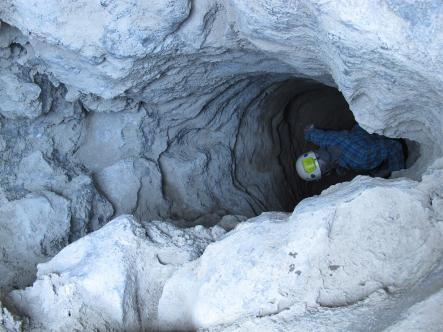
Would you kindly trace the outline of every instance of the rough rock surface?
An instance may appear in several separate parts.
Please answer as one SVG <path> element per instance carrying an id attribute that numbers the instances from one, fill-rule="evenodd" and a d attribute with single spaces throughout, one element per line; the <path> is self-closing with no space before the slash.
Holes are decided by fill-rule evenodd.
<path id="1" fill-rule="evenodd" d="M 288 142 L 290 136 L 297 136 L 297 117 L 288 116 L 284 109 L 289 102 L 320 87 L 312 79 L 336 87 L 342 92 L 360 123 L 370 130 L 395 136 L 407 137 L 421 143 L 421 158 L 407 175 L 415 177 L 439 154 L 442 141 L 441 128 L 442 52 L 441 6 L 432 4 L 416 5 L 412 2 L 389 0 L 380 5 L 371 1 L 362 5 L 358 12 L 350 2 L 299 1 L 288 3 L 284 1 L 186 1 L 172 2 L 154 1 L 149 6 L 122 1 L 80 2 L 65 1 L 35 2 L 8 0 L 1 4 L 1 19 L 22 32 L 3 24 L 4 66 L 16 79 L 32 83 L 41 90 L 38 100 L 43 114 L 57 110 L 59 122 L 45 134 L 50 136 L 63 125 L 70 135 L 69 139 L 53 140 L 53 150 L 60 156 L 97 174 L 98 184 L 120 213 L 135 213 L 139 218 L 212 219 L 213 224 L 226 214 L 253 216 L 263 211 L 276 210 L 290 211 L 299 200 L 308 195 L 293 175 L 293 158 L 299 151 Z M 139 189 L 137 206 L 127 202 L 127 192 L 111 192 L 114 185 L 112 172 L 129 179 L 128 190 Z M 120 162 L 141 159 L 147 164 L 139 170 L 121 168 Z M 59 109 L 71 109 L 70 102 L 76 106 L 75 119 Z M 60 140 L 70 142 L 72 148 L 55 146 Z M 54 99 L 57 90 L 62 98 Z M 388 29 L 383 21 L 390 22 Z"/>
<path id="2" fill-rule="evenodd" d="M 329 325 L 338 330 L 360 331 L 408 327 L 392 317 L 411 309 L 411 317 L 421 317 L 420 307 L 439 305 L 440 297 L 430 297 L 443 286 L 433 279 L 434 289 L 418 300 L 408 300 L 395 311 L 397 291 L 401 299 L 440 263 L 443 211 L 441 163 L 443 140 L 443 5 L 438 1 L 392 0 L 373 1 L 275 0 L 195 0 L 135 2 L 122 0 L 72 1 L 1 0 L 0 4 L 0 268 L 1 292 L 30 285 L 35 279 L 36 263 L 46 262 L 68 243 L 73 242 L 57 258 L 42 267 L 34 287 L 11 294 L 19 309 L 32 317 L 26 328 L 81 328 L 81 324 L 108 329 L 183 326 L 219 329 L 256 329 L 327 330 Z M 290 216 L 297 202 L 349 177 L 331 177 L 313 187 L 302 184 L 294 175 L 293 158 L 306 147 L 301 131 L 308 122 L 345 129 L 354 118 L 345 112 L 349 107 L 360 124 L 370 131 L 411 139 L 409 169 L 393 175 L 401 180 L 385 181 L 363 178 L 332 188 L 322 196 L 302 202 Z M 227 230 L 265 211 L 280 211 L 247 221 L 210 246 L 197 261 L 205 245 L 193 244 L 187 249 L 174 245 L 175 226 L 220 225 Z M 163 246 L 154 243 L 141 231 L 161 222 L 139 224 L 128 217 L 84 238 L 120 214 L 131 214 L 142 221 L 163 220 L 172 233 L 165 237 L 180 262 L 170 270 L 149 257 Z M 123 277 L 106 286 L 121 306 L 102 311 L 94 307 L 111 299 L 93 297 L 87 287 L 89 277 L 76 279 L 82 268 L 74 259 L 83 244 L 92 251 L 82 258 L 81 265 L 101 272 L 91 278 L 107 278 L 107 265 Z M 130 243 L 118 253 L 121 265 L 114 264 L 104 252 L 92 252 L 96 241 L 106 247 L 121 240 L 111 230 L 127 235 Z M 170 272 L 143 281 L 147 288 L 139 292 L 140 279 L 131 279 L 150 264 Z M 1 327 L 20 329 L 20 319 L 11 318 L 10 302 L 3 300 Z M 113 228 L 123 220 L 130 225 L 127 231 Z M 52 286 L 71 295 L 64 299 L 54 293 Z M 157 296 L 140 302 L 153 286 Z M 21 292 L 31 299 L 23 304 L 16 297 Z M 292 257 L 287 250 L 291 247 L 301 248 Z M 85 308 L 92 313 L 84 319 L 80 308 Z M 66 308 L 77 308 L 70 320 Z M 236 266 L 243 273 L 242 278 L 232 272 Z M 42 304 L 54 309 L 43 314 Z M 186 231 L 207 234 L 209 229 Z M 195 253 L 183 259 L 182 251 Z M 56 267 L 67 273 L 59 277 Z M 100 237 L 108 233 L 109 243 Z M 424 294 L 418 285 L 416 294 Z"/>
<path id="3" fill-rule="evenodd" d="M 346 185 L 336 185 L 314 199 L 308 199 L 299 204 L 292 215 L 265 214 L 241 224 L 225 238 L 209 246 L 199 259 L 179 270 L 166 283 L 159 305 L 159 315 L 169 329 L 209 327 L 217 324 L 233 322 L 245 316 L 256 317 L 274 315 L 290 308 L 302 312 L 317 307 L 341 307 L 361 301 L 379 289 L 391 293 L 410 287 L 429 274 L 443 256 L 443 237 L 441 224 L 435 218 L 429 204 L 428 193 L 423 193 L 414 182 L 404 180 L 390 181 L 376 181 L 361 177 Z"/>
<path id="4" fill-rule="evenodd" d="M 17 317 L 4 307 L 3 306 L 1 302 L 0 303 L 0 330 L 1 332 L 22 331 L 23 325 L 23 323 L 21 319 Z"/>
<path id="5" fill-rule="evenodd" d="M 386 330 L 386 332 L 407 332 L 420 331 L 437 332 L 443 330 L 443 319 L 440 317 L 443 312 L 443 289 L 438 292 L 427 299 L 411 307 L 405 314 L 402 320 Z"/>
<path id="6" fill-rule="evenodd" d="M 9 202 L 5 198 L 0 205 L 0 243 L 2 264 L 0 266 L 0 291 L 26 286 L 34 281 L 36 270 L 36 265 L 47 260 L 68 244 L 70 213 L 66 199 L 50 192 L 44 192 L 39 195 L 31 194 L 19 200 Z"/>
<path id="7" fill-rule="evenodd" d="M 318 197 L 304 200 L 292 214 L 266 213 L 242 223 L 228 234 L 219 225 L 209 229 L 199 226 L 183 230 L 164 222 L 149 222 L 140 224 L 131 218 L 124 216 L 114 220 L 101 229 L 75 242 L 64 249 L 49 262 L 38 266 L 38 278 L 32 287 L 10 293 L 8 303 L 31 319 L 30 328 L 39 330 L 108 329 L 151 329 L 184 330 L 241 324 L 236 328 L 259 326 L 268 317 L 283 315 L 293 320 L 286 323 L 286 330 L 305 331 L 308 325 L 300 325 L 296 317 L 305 318 L 308 313 L 338 307 L 352 324 L 359 320 L 345 311 L 350 306 L 358 318 L 358 306 L 365 308 L 400 304 L 403 293 L 423 281 L 438 266 L 443 269 L 443 223 L 431 203 L 443 194 L 441 185 L 436 185 L 434 175 L 419 183 L 409 180 L 375 180 L 362 176 L 347 184 L 336 185 Z M 395 312 L 383 320 L 376 316 L 371 319 L 374 329 L 397 320 L 397 312 L 391 308 Z M 310 321 L 320 326 L 331 322 L 323 317 L 313 316 Z M 359 330 L 367 324 L 360 315 Z M 431 315 L 436 323 L 440 322 L 440 316 Z M 431 302 L 440 305 L 438 295 Z M 443 176 L 440 168 L 438 181 Z M 437 282 L 443 286 L 441 278 Z"/>
<path id="8" fill-rule="evenodd" d="M 137 223 L 131 216 L 123 216 L 114 220 L 101 229 L 75 242 L 64 249 L 48 263 L 38 265 L 38 279 L 31 288 L 21 291 L 15 291 L 10 294 L 9 302 L 32 320 L 32 328 L 44 330 L 144 330 L 158 328 L 157 307 L 163 285 L 173 272 L 184 263 L 198 258 L 207 245 L 225 233 L 223 229 L 217 226 L 211 229 L 206 229 L 201 226 L 183 230 L 164 222 Z"/>

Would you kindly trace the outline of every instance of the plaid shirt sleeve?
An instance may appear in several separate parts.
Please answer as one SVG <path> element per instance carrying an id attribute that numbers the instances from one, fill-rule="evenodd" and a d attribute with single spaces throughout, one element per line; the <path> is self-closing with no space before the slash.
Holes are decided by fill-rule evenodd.
<path id="1" fill-rule="evenodd" d="M 328 148 L 333 147 L 338 148 L 342 151 L 347 151 L 352 149 L 351 143 L 348 137 L 348 133 L 344 131 L 340 131 L 324 130 L 314 128 L 310 128 L 305 131 L 305 138 L 306 140 L 324 148 Z M 346 155 L 342 153 L 340 157 L 336 161 L 338 165 L 344 168 L 352 168 L 352 164 L 350 164 L 348 159 Z"/>
<path id="2" fill-rule="evenodd" d="M 346 144 L 346 133 L 342 131 L 333 131 L 329 130 L 327 131 L 319 129 L 314 128 L 310 128 L 305 131 L 305 140 L 313 143 L 321 147 L 327 148 L 333 146 L 340 147 L 344 144 Z"/>
<path id="3" fill-rule="evenodd" d="M 336 161 L 338 165 L 345 168 L 357 170 L 371 170 L 381 165 L 385 159 L 387 162 L 387 166 L 390 171 L 396 171 L 404 168 L 404 159 L 401 144 L 388 138 L 380 139 L 380 136 L 373 134 L 372 136 L 358 126 L 356 126 L 350 131 L 338 131 L 324 130 L 313 128 L 307 129 L 305 133 L 305 139 L 323 148 L 335 147 L 341 149 L 341 155 Z"/>

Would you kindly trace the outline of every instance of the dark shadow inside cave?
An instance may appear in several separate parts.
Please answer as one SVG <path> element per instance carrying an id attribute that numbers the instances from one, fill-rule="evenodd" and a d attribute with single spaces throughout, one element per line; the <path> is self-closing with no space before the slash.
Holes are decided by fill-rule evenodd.
<path id="1" fill-rule="evenodd" d="M 307 151 L 312 150 L 315 146 L 304 141 L 304 129 L 310 124 L 322 129 L 345 130 L 351 129 L 355 123 L 355 119 L 344 97 L 336 88 L 330 87 L 312 80 L 302 79 L 289 79 L 277 82 L 261 91 L 260 95 L 255 98 L 255 103 L 250 103 L 246 109 L 242 109 L 243 114 L 238 127 L 238 133 L 233 151 L 235 168 L 233 172 L 234 185 L 247 195 L 245 199 L 249 205 L 251 212 L 246 209 L 240 200 L 230 206 L 227 214 L 242 214 L 249 217 L 267 211 L 292 211 L 299 201 L 307 197 L 318 194 L 323 190 L 334 184 L 350 180 L 358 174 L 349 171 L 338 176 L 334 171 L 317 182 L 306 182 L 297 176 L 295 164 L 298 156 Z"/>
<path id="2" fill-rule="evenodd" d="M 271 172 L 275 184 L 270 186 L 263 181 L 264 186 L 273 189 L 269 191 L 262 190 L 262 195 L 268 196 L 266 208 L 259 212 L 272 210 L 291 212 L 299 201 L 307 197 L 317 195 L 332 185 L 351 180 L 361 173 L 350 170 L 342 170 L 339 174 L 334 170 L 317 181 L 308 182 L 303 180 L 297 175 L 295 164 L 299 155 L 319 147 L 305 140 L 304 135 L 304 129 L 310 125 L 320 129 L 340 131 L 351 129 L 357 123 L 342 93 L 335 88 L 308 80 L 289 80 L 284 82 L 275 90 L 268 99 L 262 103 L 261 116 L 257 117 L 259 121 L 269 122 L 271 127 L 269 137 L 271 142 L 268 151 L 269 156 L 278 160 L 266 161 L 275 165 Z M 415 150 L 414 143 L 406 140 L 401 140 L 404 148 L 403 152 Z M 405 166 L 410 167 L 412 159 L 417 160 L 417 152 L 410 156 Z M 257 157 L 254 166 L 264 161 Z M 256 137 L 256 143 L 262 145 L 261 138 Z"/>
<path id="3" fill-rule="evenodd" d="M 297 192 L 294 196 L 294 202 L 288 202 L 286 210 L 291 211 L 297 202 L 306 197 L 316 195 L 330 186 L 337 183 L 350 180 L 359 174 L 351 171 L 348 171 L 339 175 L 334 171 L 327 175 L 322 177 L 320 181 L 307 182 L 300 179 L 295 172 L 295 161 L 298 156 L 304 152 L 317 148 L 314 144 L 305 141 L 304 136 L 304 129 L 311 124 L 318 128 L 329 130 L 350 130 L 355 123 L 355 119 L 343 95 L 335 88 L 325 86 L 321 86 L 316 89 L 305 92 L 293 98 L 287 105 L 284 110 L 284 116 L 285 120 L 282 124 L 279 131 L 281 135 L 287 135 L 288 139 L 286 149 L 289 159 L 283 162 L 285 169 L 290 175 L 294 184 L 294 188 Z"/>

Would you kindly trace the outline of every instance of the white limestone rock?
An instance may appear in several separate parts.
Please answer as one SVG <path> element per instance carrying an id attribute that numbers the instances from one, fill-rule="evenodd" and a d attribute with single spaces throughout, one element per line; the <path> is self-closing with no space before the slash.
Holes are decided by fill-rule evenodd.
<path id="1" fill-rule="evenodd" d="M 97 2 L 88 2 L 78 3 L 67 1 L 61 2 L 57 1 L 35 2 L 31 7 L 28 1 L 6 1 L 3 6 L 5 10 L 4 16 L 14 21 L 14 25 L 25 31 L 33 32 L 34 38 L 39 38 L 54 43 L 58 41 L 79 53 L 91 56 L 100 57 L 106 51 L 119 57 L 142 56 L 149 50 L 162 43 L 167 36 L 173 32 L 188 17 L 190 10 L 190 0 L 184 0 L 173 2 L 152 1 L 148 3 L 130 3 L 112 0 L 104 0 Z M 46 12 L 47 16 L 41 16 L 41 12 Z M 13 6 L 8 5 L 13 2 Z"/>
<path id="2" fill-rule="evenodd" d="M 74 100 L 80 99 L 83 105 L 87 110 L 95 112 L 120 112 L 124 111 L 135 112 L 138 110 L 139 105 L 134 101 L 124 97 L 115 98 L 111 99 L 105 99 L 94 95 L 88 94 L 90 95 L 80 95 L 76 98 Z"/>
<path id="3" fill-rule="evenodd" d="M 128 214 L 133 214 L 143 220 L 151 220 L 160 217 L 168 218 L 169 204 L 164 198 L 162 191 L 161 176 L 156 164 L 152 161 L 142 158 L 122 160 L 97 172 L 95 179 L 97 185 L 110 201 L 113 205 L 115 210 L 115 215 Z"/>
<path id="4" fill-rule="evenodd" d="M 391 293 L 407 289 L 428 275 L 443 256 L 443 233 L 429 205 L 429 187 L 425 194 L 415 182 L 405 180 L 389 181 L 360 177 L 348 184 L 336 185 L 318 197 L 308 199 L 299 204 L 291 216 L 268 213 L 240 225 L 222 240 L 208 246 L 201 258 L 180 268 L 166 283 L 159 305 L 159 317 L 168 329 L 205 328 L 224 323 L 231 323 L 246 317 L 274 315 L 290 308 L 300 315 L 311 309 L 322 307 L 347 306 L 362 300 L 381 289 Z M 428 182 L 432 186 L 441 192 L 441 188 Z"/>
<path id="5" fill-rule="evenodd" d="M 70 79 L 71 85 L 79 87 L 77 83 L 88 84 L 87 92 L 94 92 L 100 95 L 109 96 L 114 93 L 116 87 L 120 92 L 129 87 L 126 82 L 119 82 L 113 79 L 128 75 L 135 58 L 142 57 L 160 45 L 169 35 L 173 34 L 183 21 L 187 19 L 191 8 L 189 0 L 182 0 L 173 2 L 153 1 L 146 3 L 133 3 L 111 0 L 78 3 L 69 1 L 61 1 L 34 2 L 31 7 L 28 1 L 8 1 L 1 3 L 2 19 L 15 26 L 30 36 L 37 54 L 44 58 L 51 67 L 53 72 Z M 80 71 L 77 67 L 78 61 L 73 54 L 79 54 L 85 63 Z M 98 69 L 98 79 L 91 78 L 90 73 Z M 112 59 L 107 62 L 107 56 Z"/>
<path id="6" fill-rule="evenodd" d="M 0 107 L 0 116 L 10 119 L 33 119 L 41 115 L 44 111 L 42 100 L 42 89 L 34 80 L 33 75 L 27 70 L 22 68 L 21 65 L 29 56 L 26 49 L 26 39 L 19 30 L 4 23 L 0 28 L 0 100 L 2 101 Z"/>
<path id="7" fill-rule="evenodd" d="M 151 222 L 140 224 L 129 216 L 121 216 L 94 233 L 84 237 L 65 248 L 49 262 L 38 266 L 38 278 L 33 286 L 21 291 L 13 291 L 7 300 L 32 320 L 32 327 L 45 330 L 152 330 L 158 328 L 157 306 L 165 280 L 184 263 L 199 257 L 206 246 L 215 239 L 212 232 L 199 226 L 192 229 L 179 229 L 165 222 Z"/>
<path id="8" fill-rule="evenodd" d="M 408 180 L 382 180 L 360 177 L 348 184 L 337 185 L 318 197 L 305 200 L 295 210 L 293 214 L 267 213 L 242 223 L 228 234 L 219 226 L 209 229 L 199 226 L 188 229 L 180 229 L 161 221 L 139 223 L 129 216 L 117 218 L 99 230 L 69 245 L 50 261 L 38 266 L 38 279 L 31 288 L 10 293 L 8 303 L 30 318 L 30 327 L 39 330 L 105 329 L 118 330 L 168 329 L 179 330 L 202 328 L 236 330 L 255 329 L 263 324 L 269 328 L 289 328 L 295 331 L 303 331 L 308 327 L 326 331 L 328 327 L 346 330 L 352 326 L 364 326 L 367 315 L 379 306 L 392 311 L 401 294 L 426 278 L 443 257 L 443 228 L 430 201 L 443 193 L 440 185 L 443 172 L 437 166 L 421 183 Z M 373 320 L 374 326 L 383 326 L 395 322 L 396 313 L 392 313 L 381 321 Z M 311 315 L 317 309 L 324 314 Z M 336 312 L 327 312 L 331 306 Z"/>

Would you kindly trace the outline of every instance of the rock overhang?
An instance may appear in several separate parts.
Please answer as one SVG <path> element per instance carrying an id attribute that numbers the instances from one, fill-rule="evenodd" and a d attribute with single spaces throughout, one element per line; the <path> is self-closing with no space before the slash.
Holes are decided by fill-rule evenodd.
<path id="1" fill-rule="evenodd" d="M 38 49 L 52 49 L 39 56 L 50 72 L 62 82 L 85 93 L 93 93 L 108 99 L 132 91 L 134 96 L 144 92 L 143 99 L 147 101 L 163 95 L 207 94 L 219 82 L 234 76 L 252 76 L 256 73 L 281 73 L 292 76 L 313 78 L 329 85 L 336 85 L 344 95 L 360 123 L 370 130 L 395 136 L 402 136 L 392 124 L 401 122 L 398 118 L 401 112 L 420 115 L 427 132 L 409 134 L 410 138 L 424 143 L 433 141 L 434 136 L 440 141 L 440 133 L 432 129 L 432 123 L 439 120 L 441 105 L 439 99 L 442 86 L 440 57 L 442 36 L 438 31 L 441 12 L 438 6 L 424 10 L 425 17 L 400 2 L 390 1 L 376 10 L 371 3 L 364 4 L 356 13 L 351 5 L 344 2 L 338 12 L 336 5 L 314 1 L 299 2 L 292 7 L 281 1 L 261 1 L 256 3 L 224 1 L 211 1 L 206 4 L 183 2 L 174 4 L 154 3 L 155 15 L 168 14 L 168 20 L 159 25 L 152 20 L 153 29 L 146 27 L 137 31 L 148 35 L 165 26 L 165 33 L 159 35 L 156 49 L 145 48 L 142 56 L 136 52 L 120 58 L 105 48 L 108 32 L 105 26 L 123 19 L 132 30 L 140 26 L 140 18 L 146 9 L 111 2 L 104 4 L 75 4 L 67 2 L 53 4 L 63 17 L 55 24 L 31 19 L 47 9 L 48 4 L 38 3 L 31 12 L 27 11 L 25 3 L 13 6 L 3 5 L 3 19 L 29 33 L 31 43 Z M 91 13 L 106 11 L 106 21 L 87 16 L 79 20 L 76 15 L 82 11 Z M 79 24 L 87 31 L 99 31 L 95 39 L 78 30 L 74 33 L 73 24 Z M 133 50 L 134 46 L 129 43 L 131 39 L 113 43 L 121 50 Z M 101 50 L 98 55 L 82 52 L 90 44 Z M 102 59 L 100 63 L 93 63 L 98 56 Z M 69 49 L 75 40 L 77 48 Z M 419 114 L 415 109 L 428 109 Z M 85 29 L 89 24 L 96 28 Z M 135 34 L 130 38 L 140 38 Z"/>
<path id="2" fill-rule="evenodd" d="M 106 1 L 101 3 L 54 2 L 54 21 L 40 16 L 50 4 L 36 3 L 31 12 L 26 10 L 26 2 L 3 3 L 2 19 L 19 27 L 23 33 L 3 23 L 3 44 L 19 45 L 24 51 L 4 58 L 14 64 L 12 68 L 2 67 L 8 80 L 5 98 L 13 109 L 1 111 L 8 118 L 42 118 L 53 109 L 70 115 L 69 145 L 56 143 L 63 140 L 61 131 L 54 138 L 56 146 L 47 141 L 38 145 L 47 159 L 57 154 L 58 164 L 68 161 L 70 177 L 78 175 L 84 166 L 111 201 L 118 213 L 134 213 L 141 218 L 164 217 L 191 220 L 207 215 L 242 214 L 251 216 L 267 210 L 289 210 L 307 194 L 300 193 L 306 186 L 298 182 L 291 164 L 301 147 L 289 137 L 305 122 L 287 112 L 287 107 L 308 90 L 323 89 L 316 81 L 339 89 L 346 100 L 338 107 L 351 109 L 359 123 L 367 129 L 393 137 L 409 138 L 420 143 L 420 158 L 411 168 L 396 175 L 419 179 L 424 170 L 441 154 L 441 95 L 439 91 L 443 76 L 438 66 L 438 32 L 423 57 L 411 57 L 423 44 L 411 34 L 430 32 L 431 27 L 396 1 L 388 1 L 375 16 L 373 4 L 364 4 L 353 17 L 352 7 L 345 3 L 341 12 L 330 4 L 313 1 L 299 2 L 289 7 L 283 1 L 261 1 L 256 3 L 224 1 L 167 3 L 157 2 L 149 10 L 142 5 Z M 123 35 L 135 29 L 136 34 L 115 40 L 110 25 L 121 26 Z M 115 184 L 106 180 L 113 177 L 125 179 L 120 196 L 112 193 Z M 426 17 L 438 27 L 439 9 L 426 11 Z M 156 17 L 169 16 L 161 25 L 155 19 L 144 22 L 141 18 L 147 13 Z M 154 48 L 136 44 L 143 38 L 151 38 Z M 12 100 L 7 91 L 20 91 L 24 97 Z M 391 19 L 385 30 L 374 22 Z M 375 21 L 368 25 L 362 24 L 372 17 Z M 114 41 L 113 51 L 109 47 L 109 39 Z M 155 206 L 144 203 L 151 198 Z M 43 131 L 32 126 L 26 130 Z M 45 126 L 50 129 L 52 118 Z"/>

